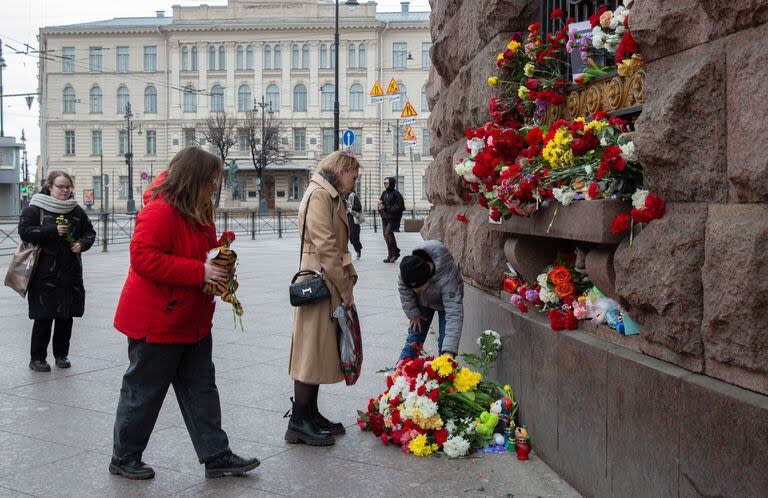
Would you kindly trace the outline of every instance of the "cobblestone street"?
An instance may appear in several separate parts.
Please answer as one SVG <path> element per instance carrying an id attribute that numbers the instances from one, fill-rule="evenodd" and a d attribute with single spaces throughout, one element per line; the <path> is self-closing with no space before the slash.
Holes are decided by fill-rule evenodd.
<path id="1" fill-rule="evenodd" d="M 534 455 L 529 462 L 520 462 L 506 453 L 459 460 L 404 456 L 397 447 L 385 447 L 369 433 L 361 433 L 355 424 L 357 408 L 363 408 L 370 396 L 384 389 L 383 374 L 376 372 L 393 364 L 403 343 L 407 322 L 400 308 L 395 284 L 397 265 L 382 264 L 385 248 L 379 234 L 366 233 L 362 260 L 356 265 L 361 276 L 355 294 L 362 321 L 365 357 L 363 374 L 356 386 L 334 385 L 320 388 L 321 411 L 348 426 L 348 435 L 338 437 L 336 446 L 323 448 L 289 445 L 283 441 L 292 383 L 287 373 L 292 311 L 287 299 L 287 284 L 297 265 L 298 237 L 245 240 L 234 245 L 240 256 L 238 295 L 245 307 L 245 331 L 233 331 L 231 308 L 219 302 L 214 322 L 214 357 L 222 403 L 224 429 L 228 432 L 234 452 L 260 457 L 262 465 L 246 477 L 205 480 L 171 389 L 143 459 L 157 470 L 157 478 L 139 483 L 110 475 L 107 470 L 111 450 L 113 421 L 122 377 L 127 365 L 126 338 L 112 328 L 113 313 L 128 266 L 127 247 L 100 254 L 98 246 L 84 256 L 85 278 L 87 293 L 86 316 L 75 321 L 71 350 L 72 369 L 39 374 L 28 369 L 30 326 L 26 303 L 6 287 L 0 290 L 0 316 L 4 341 L 0 367 L 0 496 L 169 496 L 250 496 L 283 495 L 342 496 L 405 495 L 475 496 L 482 495 L 549 496 L 576 495 L 575 491 Z M 421 239 L 418 234 L 398 234 L 404 254 Z M 435 339 L 428 339 L 428 349 L 434 348 Z M 0 258 L 4 269 L 9 258 Z"/>

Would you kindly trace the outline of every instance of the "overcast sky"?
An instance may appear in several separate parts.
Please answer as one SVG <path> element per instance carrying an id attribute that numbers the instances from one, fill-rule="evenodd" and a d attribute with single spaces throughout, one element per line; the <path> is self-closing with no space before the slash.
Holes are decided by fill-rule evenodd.
<path id="1" fill-rule="evenodd" d="M 165 10 L 167 15 L 171 16 L 173 4 L 190 5 L 205 3 L 212 5 L 224 5 L 227 1 L 215 0 L 186 1 L 174 0 L 135 0 L 114 2 L 102 0 L 0 0 L 0 38 L 3 44 L 2 50 L 7 66 L 3 71 L 3 94 L 37 92 L 37 73 L 36 56 L 16 54 L 6 44 L 16 49 L 22 49 L 25 42 L 36 48 L 36 36 L 41 26 L 69 24 L 122 17 L 143 17 L 154 16 L 156 10 Z M 40 136 L 38 119 L 39 107 L 36 100 L 29 111 L 23 97 L 4 98 L 4 135 L 20 138 L 23 128 L 27 138 L 30 173 L 34 174 L 35 161 L 40 151 Z M 400 11 L 400 0 L 378 0 L 378 11 Z M 429 11 L 428 0 L 411 0 L 411 11 Z"/>

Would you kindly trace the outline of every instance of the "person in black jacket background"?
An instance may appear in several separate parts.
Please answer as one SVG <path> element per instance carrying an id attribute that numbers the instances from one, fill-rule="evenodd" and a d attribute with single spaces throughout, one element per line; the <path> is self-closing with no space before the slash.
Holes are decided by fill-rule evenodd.
<path id="1" fill-rule="evenodd" d="M 393 177 L 387 177 L 384 181 L 385 190 L 382 192 L 378 208 L 382 218 L 383 234 L 388 250 L 388 256 L 382 261 L 386 263 L 393 263 L 400 257 L 400 250 L 397 245 L 394 233 L 399 230 L 402 214 L 405 209 L 404 200 L 400 192 L 396 190 L 397 180 Z"/>
<path id="2" fill-rule="evenodd" d="M 84 313 L 85 295 L 82 269 L 81 254 L 93 245 L 96 235 L 92 224 L 84 210 L 80 207 L 72 194 L 74 187 L 72 178 L 62 171 L 51 171 L 41 192 L 33 196 L 29 205 L 21 213 L 18 231 L 22 240 L 37 244 L 41 248 L 36 267 L 31 279 L 28 292 L 29 317 L 34 320 L 32 332 L 30 369 L 45 372 L 50 371 L 50 366 L 46 361 L 48 344 L 51 338 L 51 329 L 55 321 L 53 340 L 53 350 L 56 366 L 60 368 L 67 368 L 71 366 L 68 358 L 70 341 L 74 317 L 82 317 Z M 56 220 L 61 216 L 66 222 Z"/>
<path id="3" fill-rule="evenodd" d="M 346 201 L 347 205 L 347 214 L 350 233 L 349 239 L 355 250 L 357 259 L 361 259 L 362 244 L 360 240 L 360 235 L 362 215 L 362 206 L 359 195 L 354 190 L 348 194 Z"/>

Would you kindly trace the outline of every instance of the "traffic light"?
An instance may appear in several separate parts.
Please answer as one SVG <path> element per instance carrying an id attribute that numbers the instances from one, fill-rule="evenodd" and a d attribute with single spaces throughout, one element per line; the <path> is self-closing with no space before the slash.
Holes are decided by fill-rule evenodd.
<path id="1" fill-rule="evenodd" d="M 20 192 L 21 196 L 26 196 L 28 191 L 27 185 L 23 183 L 21 184 L 20 185 Z"/>

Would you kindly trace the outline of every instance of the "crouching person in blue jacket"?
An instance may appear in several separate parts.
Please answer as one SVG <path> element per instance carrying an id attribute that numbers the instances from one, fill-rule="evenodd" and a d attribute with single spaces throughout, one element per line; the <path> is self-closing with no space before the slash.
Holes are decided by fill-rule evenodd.
<path id="1" fill-rule="evenodd" d="M 410 321 L 407 340 L 399 359 L 413 358 L 418 355 L 419 345 L 424 343 L 435 312 L 437 312 L 439 325 L 438 346 L 440 354 L 457 354 L 462 331 L 463 317 L 463 279 L 459 268 L 447 248 L 440 241 L 428 240 L 401 261 L 398 283 L 400 299 L 404 312 Z"/>

